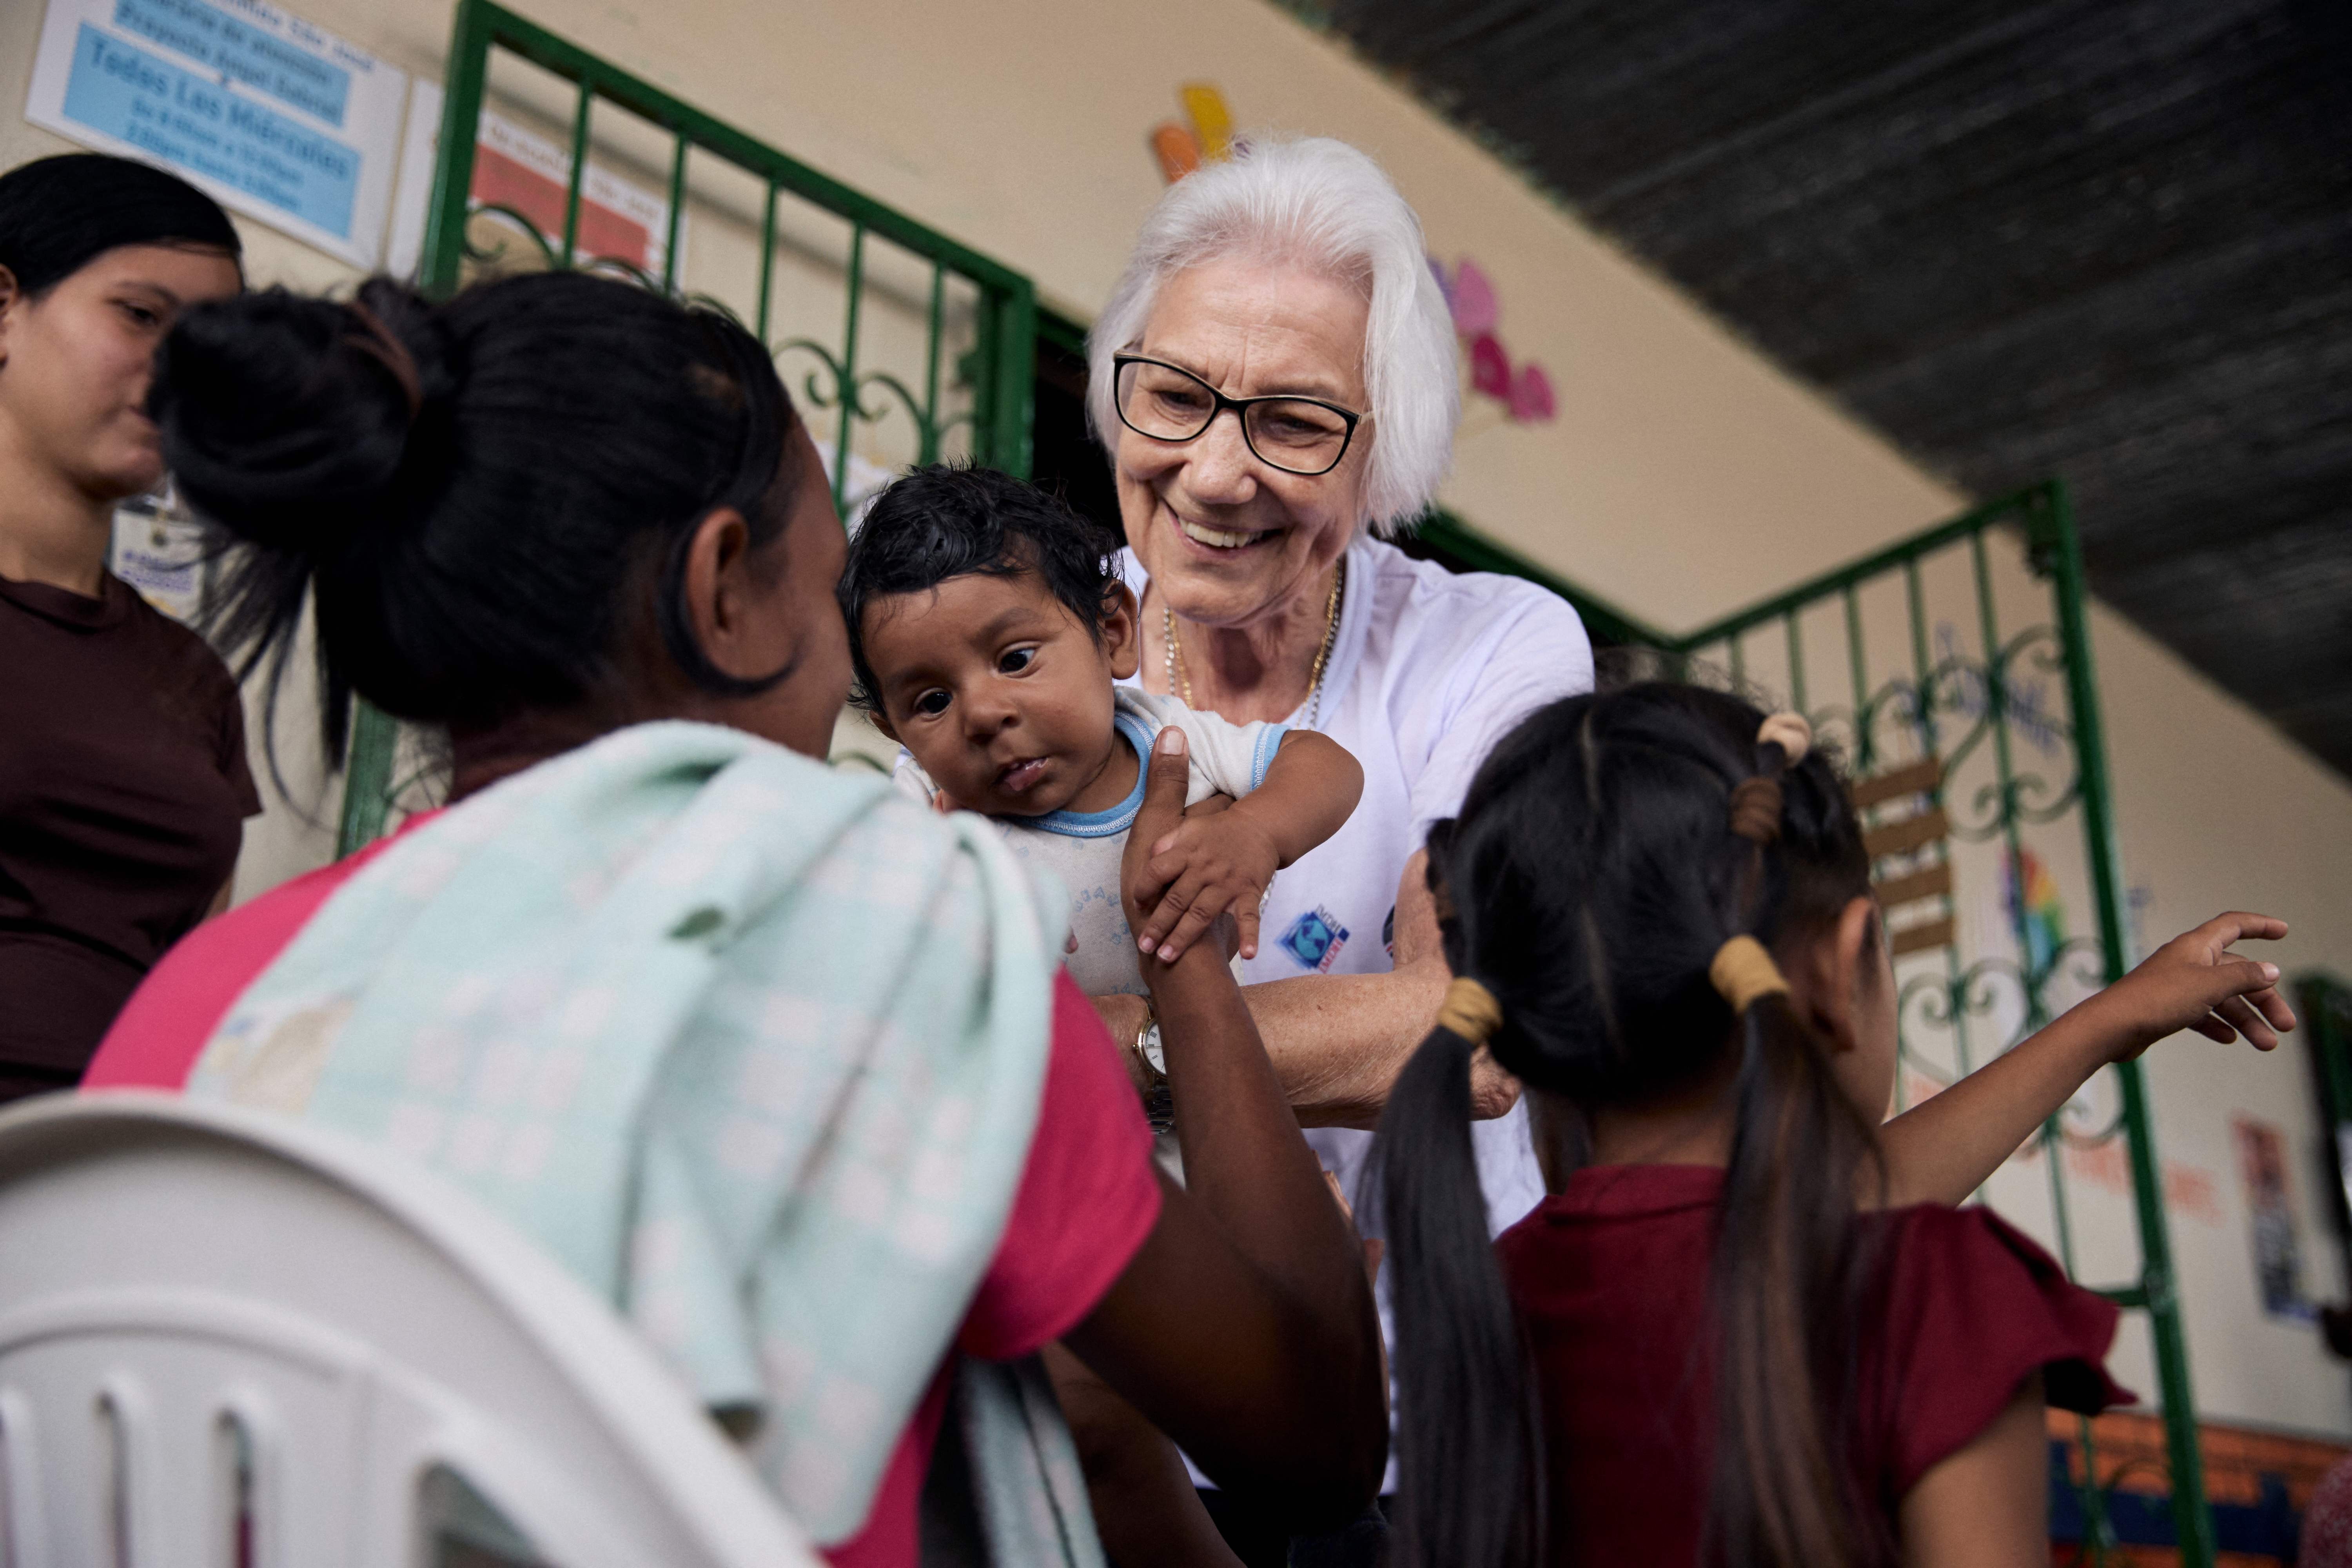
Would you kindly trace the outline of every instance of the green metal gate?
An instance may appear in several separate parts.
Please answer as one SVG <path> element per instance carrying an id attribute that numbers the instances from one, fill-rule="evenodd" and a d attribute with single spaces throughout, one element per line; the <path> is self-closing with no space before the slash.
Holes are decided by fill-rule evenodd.
<path id="1" fill-rule="evenodd" d="M 2120 977 L 2132 963 L 2077 541 L 2063 484 L 2053 481 L 2003 499 L 1681 637 L 1648 637 L 1682 666 L 1703 665 L 1784 698 L 1843 745 L 1857 784 L 1896 952 L 1905 1081 L 1939 1087 L 2040 1027 L 2077 995 Z M 2069 1275 L 2082 1278 L 2086 1236 L 2066 1166 L 2107 1172 L 2129 1194 L 2137 1253 L 2120 1268 L 2086 1268 L 2107 1297 L 2146 1313 L 2168 1437 L 2172 1507 L 2181 1563 L 2207 1568 L 2216 1551 L 2144 1074 L 2133 1061 L 2102 1071 L 2108 1083 L 2051 1121 L 1989 1189 L 2007 1207 L 2021 1197 L 2014 1171 L 2037 1159 L 2045 1168 L 2049 1225 Z M 2109 1561 L 2114 1542 L 2084 1423 L 2086 1559 Z M 2092 931 L 2067 936 L 2062 911 L 2068 883 L 2092 913 Z"/>
<path id="2" fill-rule="evenodd" d="M 1024 477 L 1029 473 L 1037 310 L 1031 280 L 791 158 L 488 0 L 460 0 L 451 45 L 436 164 L 420 268 L 422 289 L 444 298 L 481 270 L 581 267 L 632 277 L 646 286 L 726 309 L 769 344 L 814 429 L 824 427 L 837 506 L 850 500 L 861 437 L 885 441 L 893 465 L 960 454 Z M 477 147 L 488 112 L 556 133 L 569 169 L 560 226 L 543 226 L 513 204 L 474 200 Z M 397 723 L 362 703 L 354 716 L 337 853 L 346 854 L 381 835 L 392 806 L 415 784 Z M 592 174 L 622 178 L 641 171 L 646 193 L 667 192 L 656 267 L 589 251 L 582 237 Z M 834 326 L 813 325 L 803 306 L 838 291 Z M 714 277 L 698 277 L 688 258 L 709 252 Z"/>

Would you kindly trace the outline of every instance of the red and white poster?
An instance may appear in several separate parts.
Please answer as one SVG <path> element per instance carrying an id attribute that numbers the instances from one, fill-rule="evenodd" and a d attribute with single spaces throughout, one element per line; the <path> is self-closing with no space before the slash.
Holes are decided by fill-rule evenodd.
<path id="1" fill-rule="evenodd" d="M 572 162 L 568 147 L 487 109 L 480 117 L 469 196 L 474 206 L 497 206 L 520 214 L 552 245 L 561 247 Z M 619 261 L 657 279 L 664 273 L 669 208 L 665 195 L 602 164 L 592 156 L 583 180 L 575 255 L 582 264 L 601 258 Z M 437 83 L 413 82 L 400 178 L 384 269 L 394 277 L 412 278 L 417 272 L 436 160 L 443 93 Z M 515 244 L 530 248 L 530 242 L 518 232 Z"/>
<path id="2" fill-rule="evenodd" d="M 544 236 L 558 245 L 564 231 L 571 162 L 569 149 L 486 110 L 480 121 L 469 195 L 477 205 L 497 205 L 520 211 Z M 614 258 L 658 279 L 662 273 L 668 207 L 665 199 L 613 174 L 591 159 L 583 180 L 574 253 L 582 259 Z"/>

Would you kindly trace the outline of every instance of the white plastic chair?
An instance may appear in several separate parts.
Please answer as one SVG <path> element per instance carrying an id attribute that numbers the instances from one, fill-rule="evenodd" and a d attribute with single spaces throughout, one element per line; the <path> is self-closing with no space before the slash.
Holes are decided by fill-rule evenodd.
<path id="1" fill-rule="evenodd" d="M 0 1563 L 16 1568 L 427 1568 L 432 1564 L 543 1563 L 565 1568 L 815 1568 L 806 1540 L 683 1385 L 601 1300 L 498 1218 L 444 1182 L 389 1152 L 277 1118 L 161 1095 L 123 1092 L 44 1098 L 0 1112 Z"/>

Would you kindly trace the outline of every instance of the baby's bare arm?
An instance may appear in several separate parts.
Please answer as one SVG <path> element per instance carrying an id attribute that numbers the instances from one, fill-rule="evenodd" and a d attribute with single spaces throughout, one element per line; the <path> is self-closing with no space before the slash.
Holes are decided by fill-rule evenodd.
<path id="1" fill-rule="evenodd" d="M 1239 923 L 1241 957 L 1256 955 L 1259 902 L 1273 874 L 1326 840 L 1344 824 L 1360 795 L 1363 773 L 1352 755 L 1324 735 L 1294 730 L 1286 735 L 1260 786 L 1220 814 L 1204 819 L 1191 816 L 1152 845 L 1148 877 L 1157 904 L 1138 938 L 1139 949 L 1172 963 L 1218 915 L 1231 910 Z"/>
<path id="2" fill-rule="evenodd" d="M 1261 824 L 1276 845 L 1279 867 L 1286 867 L 1331 837 L 1345 824 L 1361 795 L 1363 770 L 1352 754 L 1327 736 L 1311 731 L 1292 730 L 1285 736 L 1260 787 L 1234 803 L 1234 811 Z"/>

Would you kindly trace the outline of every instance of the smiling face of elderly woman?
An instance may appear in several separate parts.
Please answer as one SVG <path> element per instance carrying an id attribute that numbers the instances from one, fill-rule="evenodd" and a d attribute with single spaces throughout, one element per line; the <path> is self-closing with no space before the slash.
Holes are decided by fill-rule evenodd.
<path id="1" fill-rule="evenodd" d="M 1377 433 L 1369 418 L 1360 423 L 1338 467 L 1312 478 L 1288 472 L 1258 459 L 1244 440 L 1238 416 L 1226 413 L 1190 442 L 1169 442 L 1119 426 L 1114 465 L 1126 535 L 1159 595 L 1189 622 L 1238 629 L 1277 618 L 1311 598 L 1319 620 L 1322 582 L 1365 518 L 1365 468 Z M 1230 398 L 1297 394 L 1361 413 L 1368 405 L 1362 364 L 1369 307 L 1363 294 L 1344 280 L 1298 265 L 1229 256 L 1199 262 L 1166 279 L 1134 353 L 1189 371 Z"/>

